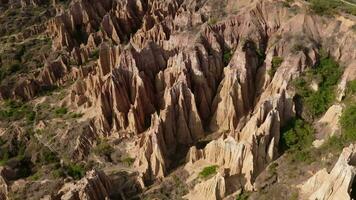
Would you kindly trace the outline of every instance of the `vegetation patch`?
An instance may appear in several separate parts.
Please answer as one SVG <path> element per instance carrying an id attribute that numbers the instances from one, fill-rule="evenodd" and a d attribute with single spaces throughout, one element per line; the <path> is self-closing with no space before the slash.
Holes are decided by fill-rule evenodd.
<path id="1" fill-rule="evenodd" d="M 214 25 L 218 22 L 217 18 L 213 17 L 211 17 L 208 21 L 209 26 L 210 25 Z"/>
<path id="2" fill-rule="evenodd" d="M 348 106 L 347 107 L 343 113 L 340 119 L 340 123 L 342 127 L 344 137 L 346 137 L 346 140 L 351 141 L 355 141 L 356 139 L 356 103 L 354 103 Z"/>
<path id="3" fill-rule="evenodd" d="M 268 170 L 268 172 L 272 175 L 277 174 L 277 171 L 278 163 L 274 162 L 273 163 L 269 165 Z"/>
<path id="4" fill-rule="evenodd" d="M 99 155 L 103 155 L 109 157 L 110 157 L 110 155 L 114 152 L 114 148 L 105 140 L 101 140 L 94 149 L 94 152 Z"/>
<path id="5" fill-rule="evenodd" d="M 216 165 L 211 165 L 213 166 L 208 166 L 204 168 L 203 169 L 199 174 L 200 177 L 202 178 L 206 178 L 217 173 L 218 166 Z"/>
<path id="6" fill-rule="evenodd" d="M 286 150 L 291 156 L 291 161 L 313 162 L 313 159 L 310 153 L 310 149 L 312 145 L 314 138 L 314 130 L 310 124 L 305 121 L 301 119 L 292 119 L 281 131 L 281 139 L 280 139 L 282 150 Z"/>
<path id="7" fill-rule="evenodd" d="M 233 54 L 232 50 L 226 50 L 223 55 L 223 62 L 226 67 L 230 62 L 231 58 L 232 58 Z"/>
<path id="8" fill-rule="evenodd" d="M 345 3 L 339 0 L 308 0 L 310 3 L 310 8 L 313 13 L 320 15 L 331 15 L 335 14 L 340 11 L 355 15 L 356 14 L 356 10 L 355 6 L 352 6 Z"/>
<path id="9" fill-rule="evenodd" d="M 26 122 L 31 122 L 35 119 L 36 113 L 33 111 L 31 106 L 20 101 L 8 100 L 6 100 L 0 108 L 0 120 L 9 121 L 14 121 L 22 119 L 26 119 L 28 121 Z"/>
<path id="10" fill-rule="evenodd" d="M 351 80 L 353 81 L 349 81 L 347 84 L 346 94 L 347 96 L 351 95 L 356 94 L 356 80 Z"/>
<path id="11" fill-rule="evenodd" d="M 237 195 L 236 200 L 248 200 L 249 196 L 249 194 L 245 192 L 240 193 L 242 194 Z"/>
<path id="12" fill-rule="evenodd" d="M 341 68 L 338 63 L 334 61 L 331 57 L 327 56 L 322 56 L 319 63 L 312 69 L 308 71 L 301 77 L 294 81 L 294 85 L 296 89 L 298 95 L 302 98 L 305 108 L 304 112 L 308 115 L 307 118 L 314 118 L 319 116 L 322 114 L 331 106 L 335 99 L 335 93 L 334 91 L 339 79 L 342 74 Z M 313 91 L 310 87 L 313 81 L 317 81 L 318 89 L 317 91 Z"/>
<path id="13" fill-rule="evenodd" d="M 86 172 L 85 168 L 81 165 L 77 164 L 70 164 L 65 166 L 64 167 L 64 173 L 76 180 L 78 180 L 82 178 L 82 176 L 83 178 Z"/>
<path id="14" fill-rule="evenodd" d="M 272 77 L 273 77 L 277 70 L 279 68 L 283 61 L 283 58 L 282 57 L 274 56 L 272 59 L 272 63 L 271 68 L 268 72 L 268 74 Z"/>
<path id="15" fill-rule="evenodd" d="M 61 117 L 68 113 L 68 109 L 64 107 L 62 107 L 55 109 L 55 112 L 56 116 Z"/>

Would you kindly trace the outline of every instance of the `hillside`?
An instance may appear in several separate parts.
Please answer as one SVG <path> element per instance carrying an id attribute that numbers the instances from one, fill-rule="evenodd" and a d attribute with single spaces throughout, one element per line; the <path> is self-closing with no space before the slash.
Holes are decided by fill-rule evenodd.
<path id="1" fill-rule="evenodd" d="M 25 199 L 67 200 L 142 199 L 237 200 L 289 199 L 338 200 L 356 199 L 356 62 L 356 0 L 105 0 L 0 0 L 0 200 Z"/>

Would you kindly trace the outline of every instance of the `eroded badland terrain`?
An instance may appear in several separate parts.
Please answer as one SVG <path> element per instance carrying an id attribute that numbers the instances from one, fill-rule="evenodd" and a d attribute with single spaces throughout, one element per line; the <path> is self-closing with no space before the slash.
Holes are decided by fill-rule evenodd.
<path id="1" fill-rule="evenodd" d="M 0 200 L 26 199 L 61 200 L 149 199 L 230 200 L 295 200 L 300 199 L 323 200 L 341 200 L 356 199 L 356 44 L 356 2 L 351 0 L 82 0 L 0 0 Z"/>

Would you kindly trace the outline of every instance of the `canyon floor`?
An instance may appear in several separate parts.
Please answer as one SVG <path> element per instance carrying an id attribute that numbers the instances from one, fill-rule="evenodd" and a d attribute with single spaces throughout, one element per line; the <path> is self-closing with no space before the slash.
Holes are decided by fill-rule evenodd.
<path id="1" fill-rule="evenodd" d="M 115 0 L 0 0 L 0 200 L 137 200 L 141 199 L 236 200 L 304 200 L 356 200 L 356 44 L 356 8 L 354 0 Z"/>

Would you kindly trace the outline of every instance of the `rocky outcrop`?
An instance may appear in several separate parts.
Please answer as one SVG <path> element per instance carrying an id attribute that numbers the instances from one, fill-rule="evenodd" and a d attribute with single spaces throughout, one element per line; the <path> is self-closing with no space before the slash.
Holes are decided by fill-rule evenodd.
<path id="1" fill-rule="evenodd" d="M 344 199 L 346 200 L 351 199 L 350 194 L 352 188 L 351 187 L 353 183 L 356 172 L 355 163 L 356 165 L 356 148 L 353 144 L 348 147 L 344 148 L 337 162 L 329 174 L 326 169 L 323 169 L 318 172 L 303 184 L 299 186 L 300 188 L 303 199 L 308 199 L 312 200 L 316 199 L 321 200 Z"/>
<path id="2" fill-rule="evenodd" d="M 330 137 L 340 135 L 341 133 L 340 123 L 339 120 L 342 114 L 343 110 L 344 110 L 343 105 L 338 104 L 334 104 L 336 105 L 331 106 L 317 123 L 316 125 L 317 129 L 318 135 L 316 135 L 316 139 L 313 143 L 314 146 L 318 147 L 324 143 L 326 139 Z"/>
<path id="3" fill-rule="evenodd" d="M 66 63 L 65 59 L 64 59 L 61 57 L 56 60 L 46 65 L 42 71 L 38 78 L 39 82 L 43 85 L 50 86 L 63 84 L 64 80 L 63 79 L 69 72 L 68 68 L 65 63 Z"/>
<path id="4" fill-rule="evenodd" d="M 240 131 L 236 131 L 225 139 L 223 138 L 210 142 L 204 149 L 199 150 L 194 147 L 191 148 L 187 158 L 190 165 L 193 165 L 201 160 L 207 161 L 209 163 L 218 165 L 228 170 L 227 177 L 234 177 L 239 180 L 238 182 L 242 184 L 241 187 L 247 189 L 252 190 L 254 181 L 258 174 L 262 172 L 268 164 L 278 156 L 278 147 L 280 135 L 281 119 L 282 116 L 286 122 L 290 118 L 293 111 L 293 105 L 290 98 L 287 98 L 285 92 L 279 95 L 262 104 L 249 119 L 244 128 Z M 290 115 L 285 115 L 286 112 Z"/>
<path id="5" fill-rule="evenodd" d="M 220 200 L 225 197 L 226 189 L 225 181 L 223 176 L 219 173 L 218 172 L 215 176 L 201 183 L 196 185 L 192 191 L 183 198 L 191 200 L 198 199 L 216 200 Z"/>
<path id="6" fill-rule="evenodd" d="M 5 168 L 6 167 L 0 167 L 0 199 L 2 200 L 6 200 L 8 199 L 9 183 L 8 177 L 11 176 L 11 172 L 10 170 Z"/>
<path id="7" fill-rule="evenodd" d="M 138 145 L 139 149 L 137 158 L 134 164 L 134 166 L 138 167 L 140 172 L 142 175 L 143 180 L 148 181 L 163 178 L 166 174 L 168 165 L 166 156 L 167 152 L 167 148 L 165 143 L 164 138 L 162 127 L 160 123 L 160 120 L 157 115 L 154 115 L 152 119 L 152 127 L 148 131 L 140 140 Z"/>
<path id="8" fill-rule="evenodd" d="M 58 193 L 61 200 L 99 200 L 108 199 L 110 195 L 111 185 L 109 178 L 102 172 L 94 170 L 87 172 L 86 176 L 80 180 L 74 183 L 66 183 Z"/>

